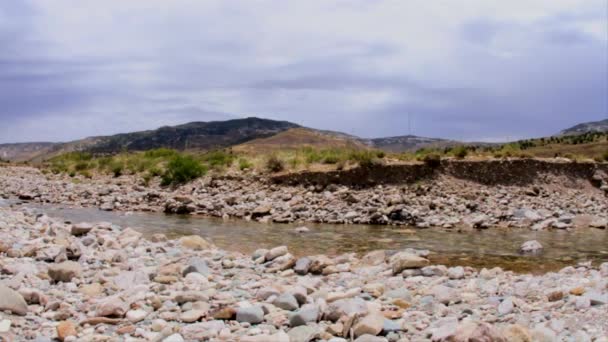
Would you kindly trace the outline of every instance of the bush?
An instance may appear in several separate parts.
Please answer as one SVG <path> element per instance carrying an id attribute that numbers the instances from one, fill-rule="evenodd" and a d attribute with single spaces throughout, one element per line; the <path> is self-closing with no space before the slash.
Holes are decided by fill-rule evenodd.
<path id="1" fill-rule="evenodd" d="M 427 166 L 435 168 L 441 165 L 441 157 L 439 154 L 435 153 L 429 153 L 423 157 L 423 161 Z"/>
<path id="2" fill-rule="evenodd" d="M 602 156 L 602 157 L 604 161 L 608 161 L 608 151 L 605 151 Z"/>
<path id="3" fill-rule="evenodd" d="M 234 154 L 221 150 L 218 150 L 207 153 L 201 158 L 212 167 L 216 168 L 229 167 L 231 166 L 235 158 Z"/>
<path id="4" fill-rule="evenodd" d="M 178 154 L 178 152 L 172 149 L 164 148 L 160 148 L 156 149 L 150 150 L 144 152 L 144 157 L 147 158 L 151 159 L 162 158 L 166 158 L 173 157 Z"/>
<path id="5" fill-rule="evenodd" d="M 80 176 L 81 175 L 86 178 L 88 179 L 92 179 L 93 177 L 91 173 L 87 170 L 84 170 L 80 172 Z"/>
<path id="6" fill-rule="evenodd" d="M 244 158 L 242 158 L 238 160 L 238 166 L 241 171 L 248 169 L 250 169 L 254 166 L 253 165 L 251 162 Z"/>
<path id="7" fill-rule="evenodd" d="M 275 155 L 269 157 L 266 163 L 266 167 L 268 171 L 276 173 L 277 172 L 283 171 L 285 168 L 284 162 Z"/>
<path id="8" fill-rule="evenodd" d="M 185 155 L 176 155 L 168 164 L 164 174 L 163 173 L 161 183 L 163 186 L 172 185 L 183 184 L 202 176 L 206 171 L 206 170 L 201 163 L 191 156 Z"/>
<path id="9" fill-rule="evenodd" d="M 122 175 L 124 166 L 123 167 L 123 163 L 119 161 L 113 161 L 109 164 L 110 170 L 114 176 L 114 177 L 118 177 Z"/>
<path id="10" fill-rule="evenodd" d="M 452 150 L 452 154 L 457 158 L 460 159 L 464 159 L 468 154 L 468 149 L 464 146 L 457 146 Z"/>

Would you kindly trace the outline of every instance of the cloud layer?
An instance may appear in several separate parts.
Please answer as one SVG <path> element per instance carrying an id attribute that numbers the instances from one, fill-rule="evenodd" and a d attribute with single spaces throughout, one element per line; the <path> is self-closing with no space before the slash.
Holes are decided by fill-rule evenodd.
<path id="1" fill-rule="evenodd" d="M 139 1 L 40 0 L 34 1 L 7 1 L 0 4 L 0 142 L 62 140 L 151 128 L 191 121 L 221 120 L 241 116 L 257 116 L 288 120 L 318 128 L 338 130 L 366 137 L 409 134 L 471 140 L 494 140 L 549 135 L 578 122 L 602 119 L 608 117 L 608 41 L 606 0 L 464 0 L 460 1 L 344 0 L 279 1 L 261 0 L 153 0 Z"/>

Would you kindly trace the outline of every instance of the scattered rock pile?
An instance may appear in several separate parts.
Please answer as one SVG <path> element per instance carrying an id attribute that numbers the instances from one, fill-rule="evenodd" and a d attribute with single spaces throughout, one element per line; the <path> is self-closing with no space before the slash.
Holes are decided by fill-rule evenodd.
<path id="1" fill-rule="evenodd" d="M 608 262 L 595 269 L 589 266 L 567 267 L 559 272 L 536 276 L 506 272 L 498 268 L 477 270 L 467 267 L 447 267 L 429 264 L 426 251 L 406 250 L 397 252 L 375 251 L 359 258 L 351 253 L 330 258 L 324 254 L 296 259 L 284 245 L 246 255 L 221 250 L 198 236 L 189 236 L 173 241 L 159 234 L 146 241 L 137 231 L 107 223 L 80 223 L 72 225 L 41 215 L 5 208 L 0 210 L 0 308 L 0 336 L 6 340 L 65 341 L 232 341 L 255 342 L 279 341 L 292 342 L 325 341 L 459 341 L 607 341 L 608 329 L 604 317 L 608 317 Z"/>

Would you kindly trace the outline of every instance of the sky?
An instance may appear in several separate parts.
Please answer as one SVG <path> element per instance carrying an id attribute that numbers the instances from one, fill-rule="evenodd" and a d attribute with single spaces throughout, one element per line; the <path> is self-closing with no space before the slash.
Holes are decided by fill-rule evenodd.
<path id="1" fill-rule="evenodd" d="M 86 137 L 147 129 L 193 121 L 210 121 L 253 116 L 292 121 L 309 127 L 334 130 L 366 137 L 392 136 L 409 134 L 473 141 L 500 141 L 551 135 L 577 123 L 608 118 L 608 0 L 188 0 L 52 0 L 0 1 L 0 143 L 34 141 L 67 141 Z"/>

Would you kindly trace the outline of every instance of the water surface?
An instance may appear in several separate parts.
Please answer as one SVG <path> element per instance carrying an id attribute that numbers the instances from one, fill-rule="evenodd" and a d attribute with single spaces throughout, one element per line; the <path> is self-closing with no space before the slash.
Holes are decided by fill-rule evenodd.
<path id="1" fill-rule="evenodd" d="M 558 270 L 563 267 L 585 261 L 597 263 L 608 261 L 608 231 L 596 229 L 581 229 L 574 231 L 555 230 L 535 232 L 528 229 L 510 229 L 496 228 L 463 232 L 440 229 L 419 229 L 402 227 L 359 225 L 304 224 L 311 232 L 299 234 L 293 230 L 303 224 L 264 224 L 242 220 L 229 220 L 185 215 L 167 215 L 160 213 L 141 213 L 107 212 L 92 208 L 82 208 L 58 205 L 22 204 L 52 216 L 75 222 L 86 221 L 90 222 L 107 221 L 125 227 L 132 227 L 147 236 L 160 232 L 171 238 L 195 234 L 200 235 L 226 250 L 250 253 L 259 248 L 269 248 L 280 245 L 287 245 L 292 253 L 298 256 L 321 254 L 335 255 L 349 252 L 364 253 L 368 251 L 380 249 L 397 250 L 410 247 L 431 250 L 431 261 L 448 265 L 458 265 L 490 268 L 497 266 L 516 271 L 538 273 Z M 537 240 L 545 247 L 541 256 L 522 256 L 518 254 L 519 245 L 528 240 Z"/>

